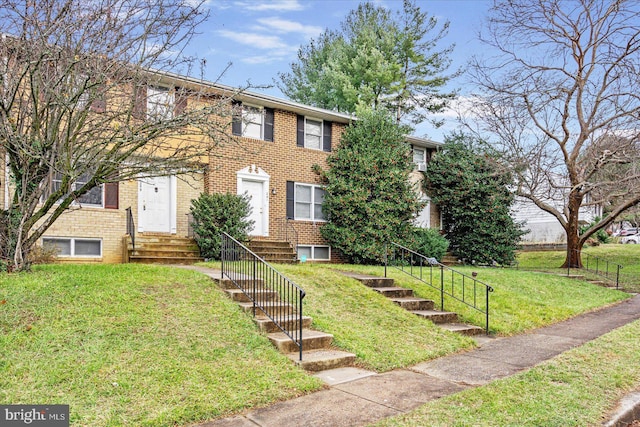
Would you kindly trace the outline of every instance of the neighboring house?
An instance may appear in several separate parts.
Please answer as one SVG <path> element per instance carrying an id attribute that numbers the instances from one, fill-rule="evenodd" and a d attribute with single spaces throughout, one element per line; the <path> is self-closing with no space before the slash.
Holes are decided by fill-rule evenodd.
<path id="1" fill-rule="evenodd" d="M 41 243 L 58 246 L 60 259 L 69 261 L 119 263 L 127 259 L 127 250 L 123 238 L 127 231 L 127 220 L 129 211 L 136 227 L 136 236 L 165 236 L 188 237 L 190 232 L 189 221 L 191 201 L 204 192 L 246 194 L 251 197 L 253 228 L 250 233 L 253 239 L 281 239 L 287 227 L 296 229 L 298 255 L 312 261 L 335 261 L 341 259 L 320 236 L 319 228 L 327 221 L 321 209 L 324 193 L 320 179 L 314 171 L 314 164 L 325 168 L 327 155 L 338 145 L 342 132 L 353 118 L 346 115 L 252 92 L 244 92 L 234 96 L 235 115 L 228 131 L 238 138 L 222 142 L 199 173 L 132 180 L 100 186 L 85 195 L 56 221 L 42 239 Z M 151 114 L 172 114 L 173 109 L 186 108 L 192 99 L 175 106 L 174 92 L 178 86 L 197 85 L 218 94 L 233 95 L 234 88 L 173 75 L 166 78 L 166 85 L 151 85 L 136 95 L 136 100 Z M 412 145 L 417 181 L 439 143 L 409 136 L 408 143 Z M 426 207 L 416 220 L 416 224 L 425 227 L 440 228 L 438 209 L 428 202 Z M 4 184 L 0 190 L 0 198 L 6 208 L 9 203 L 8 171 L 3 170 Z"/>
<path id="2" fill-rule="evenodd" d="M 566 232 L 559 222 L 556 217 L 541 209 L 528 199 L 521 197 L 517 197 L 512 208 L 512 216 L 515 221 L 520 222 L 525 222 L 524 228 L 530 232 L 522 236 L 521 243 L 528 245 L 543 244 L 566 244 Z M 579 212 L 579 220 L 581 225 L 589 224 L 598 216 L 602 215 L 602 206 L 590 206 L 581 208 Z M 563 199 L 555 198 L 547 198 L 545 201 L 561 212 L 563 209 Z"/>

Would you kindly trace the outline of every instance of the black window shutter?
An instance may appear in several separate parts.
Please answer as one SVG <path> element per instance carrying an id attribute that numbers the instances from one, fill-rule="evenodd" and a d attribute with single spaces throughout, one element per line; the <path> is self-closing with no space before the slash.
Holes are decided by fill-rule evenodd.
<path id="1" fill-rule="evenodd" d="M 286 181 L 286 215 L 287 219 L 294 219 L 295 187 L 295 183 L 292 181 Z"/>
<path id="2" fill-rule="evenodd" d="M 233 112 L 232 110 L 232 135 L 242 136 L 242 112 L 241 108 L 242 102 L 233 100 L 232 103 Z"/>
<path id="3" fill-rule="evenodd" d="M 300 147 L 304 147 L 304 116 L 300 115 L 297 115 L 297 146 Z"/>
<path id="4" fill-rule="evenodd" d="M 264 136 L 264 140 L 272 142 L 274 141 L 274 109 L 270 108 L 265 108 L 265 121 Z"/>
<path id="5" fill-rule="evenodd" d="M 330 152 L 331 152 L 332 124 L 332 122 L 328 121 L 324 121 L 323 124 L 323 151 Z"/>

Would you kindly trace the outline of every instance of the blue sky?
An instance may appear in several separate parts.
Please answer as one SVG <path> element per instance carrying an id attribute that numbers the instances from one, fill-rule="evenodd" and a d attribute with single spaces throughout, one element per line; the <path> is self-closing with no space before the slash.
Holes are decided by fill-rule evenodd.
<path id="1" fill-rule="evenodd" d="M 208 20 L 200 29 L 200 33 L 188 48 L 189 53 L 206 60 L 205 79 L 233 86 L 244 86 L 248 82 L 256 86 L 273 86 L 253 90 L 279 97 L 284 97 L 273 83 L 279 72 L 289 72 L 291 62 L 295 61 L 299 47 L 306 44 L 327 28 L 337 29 L 349 11 L 356 8 L 360 1 L 342 0 L 211 0 L 208 4 L 210 15 Z M 449 35 L 442 41 L 442 47 L 455 44 L 452 69 L 463 68 L 470 56 L 479 52 L 480 44 L 474 39 L 492 2 L 481 0 L 418 0 L 417 4 L 430 15 L 436 16 L 440 22 L 450 21 Z M 438 131 L 424 125 L 416 130 L 416 135 L 441 140 L 443 133 L 453 129 L 454 123 L 450 121 Z M 393 10 L 402 9 L 402 0 L 376 0 L 376 4 Z M 451 88 L 458 88 L 464 94 L 464 78 L 451 83 Z M 224 72 L 230 62 L 230 67 Z"/>

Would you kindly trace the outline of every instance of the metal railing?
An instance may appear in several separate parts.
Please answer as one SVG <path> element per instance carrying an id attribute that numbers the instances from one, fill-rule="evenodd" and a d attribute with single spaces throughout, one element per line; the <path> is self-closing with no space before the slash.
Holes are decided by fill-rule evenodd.
<path id="1" fill-rule="evenodd" d="M 127 221 L 126 226 L 126 234 L 130 236 L 132 244 L 132 248 L 135 252 L 135 239 L 136 229 L 134 221 L 131 207 L 127 207 L 126 210 Z"/>
<path id="2" fill-rule="evenodd" d="M 277 327 L 291 339 L 298 348 L 300 360 L 302 360 L 303 343 L 303 300 L 305 296 L 305 291 L 227 233 L 223 233 L 221 255 L 223 278 L 227 278 L 248 297 L 253 304 L 253 315 L 262 314 L 269 318 Z"/>
<path id="3" fill-rule="evenodd" d="M 276 218 L 276 224 L 275 237 L 280 240 L 288 242 L 297 253 L 298 247 L 298 235 L 297 231 L 293 225 L 287 217 Z"/>
<path id="4" fill-rule="evenodd" d="M 445 296 L 448 296 L 464 304 L 485 315 L 485 331 L 489 335 L 489 294 L 494 291 L 492 287 L 476 279 L 475 275 L 469 276 L 450 268 L 439 262 L 434 258 L 430 258 L 393 242 L 387 246 L 385 261 L 385 277 L 387 277 L 387 266 L 394 267 L 420 281 L 439 291 L 440 297 L 440 309 L 445 311 Z"/>
<path id="5" fill-rule="evenodd" d="M 623 267 L 622 265 L 585 253 L 577 249 L 573 249 L 572 257 L 577 260 L 578 256 L 582 261 L 582 269 L 586 270 L 612 281 L 615 281 L 616 289 L 619 289 L 620 271 Z M 569 261 L 567 269 L 567 275 L 570 276 L 571 264 Z"/>

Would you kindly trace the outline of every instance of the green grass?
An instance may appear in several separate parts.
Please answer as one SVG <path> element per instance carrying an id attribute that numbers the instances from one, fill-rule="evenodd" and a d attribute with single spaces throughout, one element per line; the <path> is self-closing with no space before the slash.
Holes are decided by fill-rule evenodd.
<path id="1" fill-rule="evenodd" d="M 25 403 L 70 404 L 73 425 L 112 426 L 126 425 L 157 426 L 183 424 L 216 418 L 321 389 L 321 382 L 297 368 L 284 356 L 278 353 L 248 317 L 208 277 L 189 270 L 137 265 L 38 266 L 32 274 L 0 274 L 0 403 Z M 341 268 L 383 276 L 383 267 L 316 265 L 309 264 L 277 266 L 281 271 L 305 289 L 305 314 L 314 317 L 314 328 L 334 334 L 334 344 L 357 354 L 360 366 L 380 371 L 404 367 L 473 347 L 472 339 L 447 332 L 393 304 L 390 300 L 335 270 Z M 480 269 L 478 278 L 496 287 L 491 302 L 491 329 L 505 336 L 557 321 L 628 296 L 622 293 L 559 277 L 513 270 Z M 399 285 L 414 288 L 419 295 L 432 298 L 431 289 L 398 271 L 389 271 Z M 445 308 L 461 312 L 464 317 L 482 323 L 474 314 L 449 304 Z"/>
<path id="2" fill-rule="evenodd" d="M 486 283 L 494 288 L 494 292 L 490 293 L 489 311 L 490 315 L 489 325 L 491 333 L 505 336 L 523 332 L 570 318 L 578 314 L 628 298 L 626 293 L 605 288 L 579 280 L 570 279 L 556 275 L 508 269 L 456 267 L 456 270 L 471 276 L 472 270 L 478 273 L 477 279 Z M 388 275 L 396 280 L 396 285 L 413 289 L 418 296 L 435 300 L 439 306 L 439 291 L 393 268 L 388 268 Z M 449 298 L 445 298 L 445 309 L 460 314 L 463 321 L 484 327 L 485 318 L 483 314 Z M 336 267 L 380 276 L 384 275 L 383 267 L 359 266 Z M 439 283 L 439 274 L 434 282 Z"/>
<path id="3" fill-rule="evenodd" d="M 305 314 L 313 317 L 313 327 L 334 334 L 334 344 L 357 355 L 359 363 L 366 368 L 383 371 L 410 366 L 419 362 L 473 347 L 473 341 L 466 337 L 444 331 L 433 324 L 401 308 L 385 297 L 364 286 L 353 278 L 349 278 L 326 266 L 309 264 L 295 265 L 279 265 L 278 269 L 302 287 L 305 291 Z"/>
<path id="4" fill-rule="evenodd" d="M 112 426 L 136 425 L 169 426 L 204 420 L 284 399 L 322 388 L 320 381 L 295 367 L 269 343 L 266 337 L 257 332 L 253 322 L 205 276 L 187 270 L 129 264 L 131 265 L 53 266 L 36 267 L 32 274 L 0 274 L 0 322 L 0 403 L 70 404 L 71 425 Z"/>
<path id="5" fill-rule="evenodd" d="M 524 426 L 541 427 L 602 425 L 602 416 L 611 410 L 624 395 L 635 389 L 640 382 L 640 341 L 637 337 L 640 326 L 640 320 L 609 333 L 580 347 L 566 352 L 527 371 L 482 387 L 471 389 L 430 402 L 409 414 L 385 420 L 374 425 L 379 427 L 420 426 Z"/>
<path id="6" fill-rule="evenodd" d="M 600 258 L 599 265 L 599 269 L 603 268 L 603 260 L 622 265 L 623 267 L 620 271 L 620 284 L 626 289 L 633 292 L 640 292 L 640 245 L 626 244 L 628 245 L 614 244 L 608 244 L 595 247 L 586 247 L 582 250 L 584 254 Z M 522 252 L 518 254 L 518 267 L 522 269 L 554 271 L 559 271 L 566 270 L 558 268 L 564 263 L 566 255 L 566 251 L 541 251 L 537 252 Z M 595 260 L 590 260 L 590 268 L 593 268 Z M 615 268 L 612 263 L 610 269 L 615 275 Z M 571 269 L 572 274 L 578 274 L 578 270 Z M 586 263 L 586 257 L 583 257 L 583 263 Z"/>

